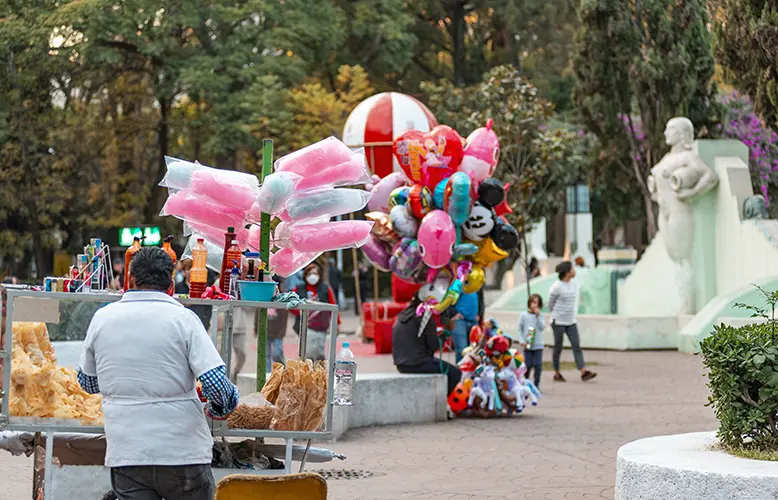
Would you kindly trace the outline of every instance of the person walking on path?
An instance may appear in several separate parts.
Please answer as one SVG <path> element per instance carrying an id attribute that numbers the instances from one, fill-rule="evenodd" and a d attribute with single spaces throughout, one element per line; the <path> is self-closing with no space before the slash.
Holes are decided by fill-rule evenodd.
<path id="1" fill-rule="evenodd" d="M 540 386 L 543 358 L 544 345 L 543 336 L 543 331 L 546 327 L 545 318 L 541 310 L 543 306 L 542 297 L 538 294 L 532 294 L 528 300 L 528 310 L 521 313 L 518 328 L 519 340 L 524 350 L 525 363 L 527 367 L 527 379 L 534 374 L 534 383 L 536 387 Z"/>
<path id="2" fill-rule="evenodd" d="M 132 257 L 129 278 L 129 290 L 120 300 L 97 311 L 88 327 L 77 376 L 80 385 L 89 393 L 103 395 L 102 405 L 107 446 L 105 464 L 110 470 L 112 488 L 118 500 L 152 500 L 164 498 L 182 500 L 213 500 L 215 487 L 211 467 L 213 442 L 205 414 L 223 420 L 238 404 L 238 391 L 228 378 L 225 365 L 196 313 L 184 307 L 166 293 L 172 284 L 173 262 L 169 255 L 157 247 L 144 247 Z M 201 394 L 209 402 L 204 413 L 196 381 L 202 384 Z"/>
<path id="3" fill-rule="evenodd" d="M 569 261 L 562 261 L 556 268 L 559 280 L 552 285 L 549 294 L 549 309 L 552 319 L 552 327 L 554 334 L 554 345 L 552 357 L 553 368 L 555 372 L 553 380 L 561 382 L 566 381 L 560 372 L 560 359 L 563 348 L 564 335 L 568 336 L 573 352 L 576 366 L 580 371 L 582 381 L 588 381 L 596 377 L 596 373 L 590 371 L 586 368 L 582 351 L 580 347 L 580 341 L 578 329 L 576 323 L 579 291 L 577 285 L 573 280 L 576 274 L 573 264 Z"/>
<path id="4" fill-rule="evenodd" d="M 441 348 L 441 344 L 434 319 L 429 319 L 421 332 L 423 318 L 417 315 L 416 310 L 420 303 L 419 297 L 415 296 L 407 307 L 398 314 L 397 319 L 393 327 L 392 340 L 392 351 L 394 364 L 400 373 L 411 374 L 446 374 L 448 382 L 448 394 L 454 391 L 456 385 L 460 382 L 462 374 L 458 367 L 435 357 L 435 352 Z M 449 313 L 445 311 L 441 316 L 442 322 L 446 324 Z"/>

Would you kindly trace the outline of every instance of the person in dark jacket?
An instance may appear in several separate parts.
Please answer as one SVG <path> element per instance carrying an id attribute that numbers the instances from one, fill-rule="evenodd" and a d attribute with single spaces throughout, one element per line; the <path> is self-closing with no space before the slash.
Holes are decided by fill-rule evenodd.
<path id="1" fill-rule="evenodd" d="M 452 393 L 461 379 L 461 372 L 458 367 L 435 357 L 435 352 L 441 348 L 434 319 L 430 319 L 419 336 L 419 331 L 422 324 L 422 318 L 416 315 L 416 309 L 420 302 L 417 297 L 408 306 L 400 312 L 393 328 L 393 357 L 394 363 L 400 373 L 415 374 L 428 374 L 442 373 L 448 376 L 448 393 Z"/>

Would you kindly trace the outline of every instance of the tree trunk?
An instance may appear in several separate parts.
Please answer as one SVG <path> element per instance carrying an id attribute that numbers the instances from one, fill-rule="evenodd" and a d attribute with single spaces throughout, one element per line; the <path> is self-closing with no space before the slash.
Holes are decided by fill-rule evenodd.
<path id="1" fill-rule="evenodd" d="M 453 52 L 453 80 L 455 85 L 460 86 L 464 86 L 465 82 L 464 72 L 465 66 L 465 50 L 464 37 L 466 28 L 464 18 L 465 12 L 464 3 L 459 0 L 454 0 L 449 6 L 448 10 L 451 21 L 451 26 L 450 33 L 452 38 Z"/>
<path id="2" fill-rule="evenodd" d="M 169 150 L 169 125 L 168 120 L 170 109 L 170 101 L 162 98 L 158 98 L 160 109 L 160 120 L 157 127 L 158 139 L 158 163 L 156 171 L 152 168 L 150 177 L 155 180 L 155 187 L 150 197 L 144 211 L 145 219 L 142 223 L 147 223 L 153 220 L 158 214 L 162 206 L 167 195 L 167 190 L 156 187 L 161 180 L 166 170 L 165 158 L 168 154 Z"/>

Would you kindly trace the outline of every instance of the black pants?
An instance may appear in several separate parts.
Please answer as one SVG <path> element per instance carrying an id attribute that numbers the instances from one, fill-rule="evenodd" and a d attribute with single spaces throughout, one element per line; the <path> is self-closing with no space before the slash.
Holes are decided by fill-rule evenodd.
<path id="1" fill-rule="evenodd" d="M 174 466 L 141 466 L 119 467 L 111 468 L 111 482 L 113 490 L 119 500 L 195 500 L 213 500 L 215 492 L 215 485 L 210 464 L 202 465 Z"/>
<path id="2" fill-rule="evenodd" d="M 533 381 L 536 387 L 539 387 L 541 378 L 542 367 L 543 349 L 538 349 L 536 350 L 525 350 L 524 353 L 525 363 L 527 367 L 527 372 L 526 377 L 529 379 L 531 375 L 535 376 Z"/>
<path id="3" fill-rule="evenodd" d="M 398 365 L 397 368 L 400 373 L 411 374 L 428 374 L 447 373 L 448 381 L 448 394 L 451 394 L 461 379 L 461 370 L 456 366 L 447 362 L 434 358 L 430 358 L 419 364 L 413 365 Z"/>

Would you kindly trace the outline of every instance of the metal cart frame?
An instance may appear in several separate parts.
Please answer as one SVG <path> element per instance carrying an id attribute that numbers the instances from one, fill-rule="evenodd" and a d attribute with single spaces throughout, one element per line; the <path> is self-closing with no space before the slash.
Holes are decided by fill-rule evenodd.
<path id="1" fill-rule="evenodd" d="M 264 438 L 279 438 L 285 441 L 285 470 L 263 470 L 239 469 L 243 474 L 271 475 L 288 474 L 292 472 L 292 460 L 295 440 L 308 441 L 299 470 L 303 470 L 311 440 L 331 440 L 333 436 L 334 373 L 337 343 L 338 315 L 338 306 L 333 304 L 315 303 L 302 303 L 294 307 L 282 302 L 224 301 L 193 299 L 175 299 L 184 305 L 205 305 L 226 310 L 221 343 L 221 354 L 230 375 L 232 365 L 232 334 L 233 314 L 236 307 L 257 309 L 284 309 L 301 311 L 301 325 L 298 351 L 301 358 L 305 358 L 308 313 L 312 311 L 332 312 L 329 331 L 330 339 L 329 353 L 326 361 L 328 374 L 327 401 L 323 431 L 304 432 L 263 429 L 254 430 L 242 429 L 228 429 L 226 421 L 209 421 L 213 437 Z M 9 415 L 9 406 L 14 313 L 14 301 L 19 298 L 62 301 L 116 302 L 121 299 L 122 294 L 106 293 L 65 293 L 7 289 L 7 308 L 5 345 L 0 347 L 0 359 L 3 363 L 0 415 L 0 430 L 31 432 L 45 435 L 45 457 L 44 500 L 51 500 L 48 488 L 51 483 L 54 436 L 58 433 L 77 433 L 104 434 L 104 427 L 84 425 L 75 420 L 31 417 L 17 417 Z M 214 469 L 214 475 L 217 480 L 236 469 Z M 212 326 L 211 337 L 216 345 L 217 328 Z"/>

